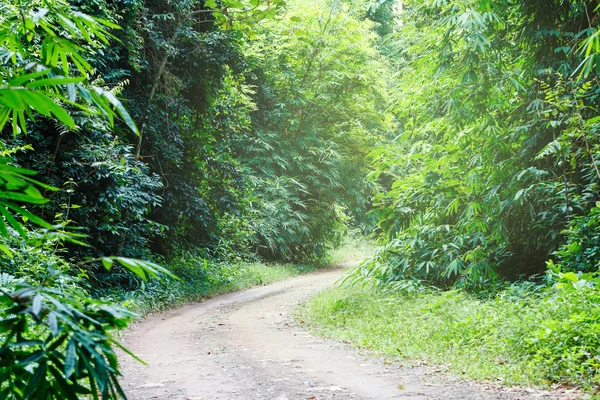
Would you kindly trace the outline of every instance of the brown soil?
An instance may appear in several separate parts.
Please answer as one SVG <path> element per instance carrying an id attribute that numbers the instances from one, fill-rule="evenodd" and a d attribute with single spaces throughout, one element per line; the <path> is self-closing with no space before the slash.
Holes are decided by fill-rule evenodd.
<path id="1" fill-rule="evenodd" d="M 149 364 L 145 366 L 123 355 L 123 387 L 131 400 L 162 399 L 194 400 L 207 399 L 314 400 L 337 399 L 571 399 L 579 398 L 576 392 L 560 391 L 542 391 L 525 388 L 507 388 L 465 381 L 425 366 L 411 368 L 388 362 L 340 343 L 313 336 L 293 316 L 296 306 L 311 296 L 334 284 L 342 274 L 340 268 L 318 272 L 273 284 L 221 296 L 146 318 L 125 334 L 124 344 Z"/>

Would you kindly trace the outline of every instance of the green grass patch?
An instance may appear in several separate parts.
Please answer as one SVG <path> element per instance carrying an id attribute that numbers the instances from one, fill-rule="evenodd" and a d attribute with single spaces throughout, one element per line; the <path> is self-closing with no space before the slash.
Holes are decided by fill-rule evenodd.
<path id="1" fill-rule="evenodd" d="M 508 385 L 527 385 L 545 387 L 555 383 L 578 385 L 591 389 L 598 388 L 600 365 L 600 295 L 594 290 L 559 291 L 551 288 L 539 291 L 514 287 L 489 300 L 482 300 L 461 291 L 403 293 L 372 288 L 342 287 L 329 290 L 315 297 L 301 309 L 302 318 L 312 327 L 325 336 L 349 341 L 358 346 L 409 361 L 416 361 L 447 366 L 455 374 L 478 380 L 499 380 Z"/>
<path id="2" fill-rule="evenodd" d="M 141 315 L 161 311 L 217 295 L 244 289 L 259 285 L 266 284 L 311 272 L 320 267 L 316 265 L 300 264 L 288 264 L 249 262 L 217 262 L 190 255 L 177 258 L 170 262 L 168 267 L 181 281 L 164 278 L 159 280 L 155 279 L 144 283 L 136 290 L 126 290 L 113 288 L 106 292 L 99 294 L 104 298 L 114 301 Z"/>
<path id="3" fill-rule="evenodd" d="M 375 246 L 370 240 L 362 236 L 362 234 L 358 231 L 355 230 L 350 232 L 345 238 L 341 246 L 331 251 L 327 259 L 328 263 L 331 265 L 343 265 L 355 261 L 364 259 L 372 255 L 375 251 Z"/>

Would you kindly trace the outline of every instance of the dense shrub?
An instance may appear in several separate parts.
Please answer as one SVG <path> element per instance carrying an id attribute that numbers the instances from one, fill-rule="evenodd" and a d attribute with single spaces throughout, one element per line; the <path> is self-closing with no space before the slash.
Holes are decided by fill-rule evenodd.
<path id="1" fill-rule="evenodd" d="M 566 243 L 555 253 L 559 264 L 562 266 L 562 271 L 568 271 L 590 273 L 600 271 L 600 232 L 600 208 L 597 206 L 590 210 L 588 214 L 575 217 L 571 222 L 569 227 L 564 233 L 567 238 Z"/>
<path id="2" fill-rule="evenodd" d="M 378 235 L 383 248 L 361 273 L 384 282 L 414 277 L 445 286 L 483 287 L 499 277 L 518 279 L 544 272 L 546 262 L 566 239 L 561 233 L 573 220 L 575 233 L 571 234 L 570 252 L 580 245 L 593 258 L 594 235 L 590 230 L 596 214 L 588 214 L 598 199 L 598 79 L 589 65 L 597 60 L 591 42 L 595 43 L 597 19 L 587 17 L 598 12 L 585 1 L 551 2 L 509 2 L 435 1 L 419 4 L 407 4 L 397 31 L 384 39 L 380 46 L 398 72 L 390 90 L 395 100 L 392 107 L 399 123 L 395 138 L 377 147 L 373 153 L 375 171 L 370 175 L 382 188 L 374 197 L 374 213 L 378 222 Z M 570 268 L 594 268 L 568 256 L 564 263 L 575 262 Z"/>

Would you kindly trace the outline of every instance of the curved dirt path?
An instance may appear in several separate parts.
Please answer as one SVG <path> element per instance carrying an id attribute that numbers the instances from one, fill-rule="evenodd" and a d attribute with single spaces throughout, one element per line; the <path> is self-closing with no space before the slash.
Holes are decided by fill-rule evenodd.
<path id="1" fill-rule="evenodd" d="M 333 285 L 342 273 L 340 269 L 333 269 L 307 275 L 269 285 L 229 294 L 146 318 L 125 334 L 125 345 L 150 365 L 144 366 L 127 357 L 122 357 L 124 376 L 122 383 L 131 400 L 160 399 L 193 400 L 224 399 L 289 400 L 362 399 L 571 399 L 576 398 L 575 394 L 494 387 L 462 381 L 426 367 L 406 368 L 394 363 L 390 363 L 337 342 L 314 337 L 300 324 L 294 320 L 293 313 L 298 304 L 322 290 Z"/>

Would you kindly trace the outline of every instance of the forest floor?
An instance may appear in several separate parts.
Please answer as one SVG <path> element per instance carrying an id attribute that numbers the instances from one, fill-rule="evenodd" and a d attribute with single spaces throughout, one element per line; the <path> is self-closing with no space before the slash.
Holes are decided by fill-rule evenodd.
<path id="1" fill-rule="evenodd" d="M 367 399 L 574 399 L 578 396 L 572 393 L 544 391 L 527 388 L 509 388 L 462 380 L 442 372 L 431 366 L 404 367 L 395 361 L 386 361 L 369 352 L 358 350 L 343 343 L 313 336 L 295 316 L 298 305 L 319 292 L 333 285 L 343 274 L 341 267 L 317 272 L 269 285 L 224 295 L 145 318 L 124 334 L 124 344 L 149 365 L 144 366 L 131 358 L 123 355 L 123 387 L 131 400 L 162 399 L 192 400 L 235 399 L 284 400 Z"/>

